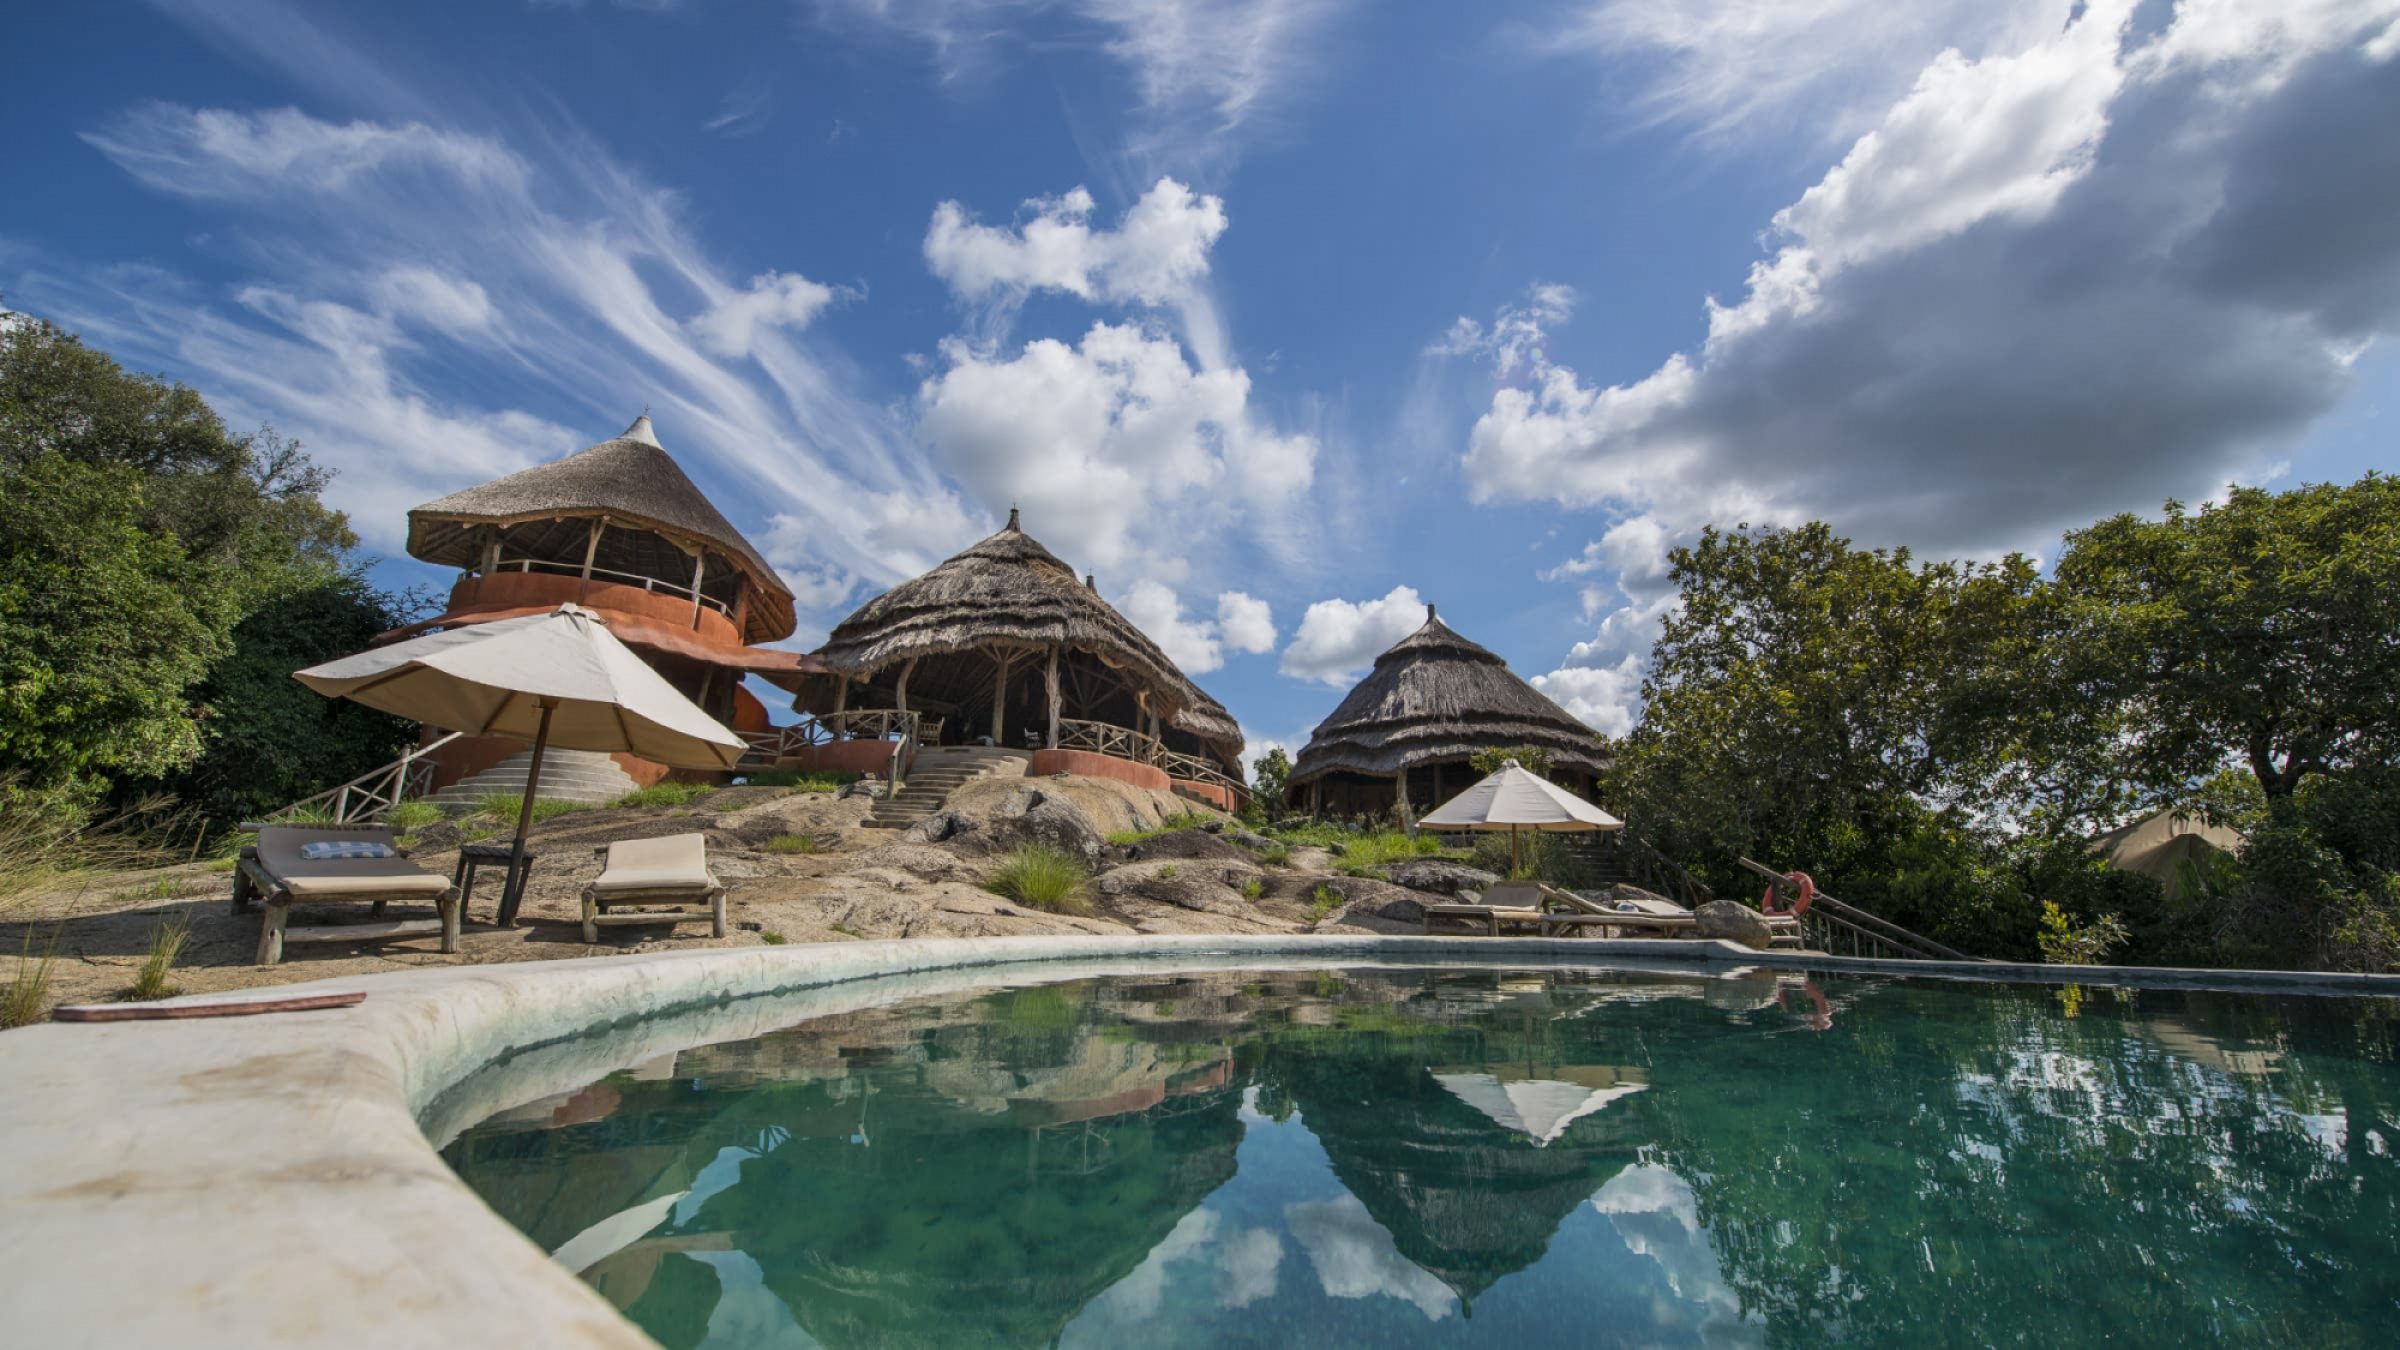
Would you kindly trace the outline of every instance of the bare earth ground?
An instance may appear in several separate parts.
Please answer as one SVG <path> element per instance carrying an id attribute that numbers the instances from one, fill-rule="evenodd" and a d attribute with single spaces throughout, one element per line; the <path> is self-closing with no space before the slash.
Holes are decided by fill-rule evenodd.
<path id="1" fill-rule="evenodd" d="M 864 828 L 869 799 L 787 789 L 738 787 L 722 790 L 680 808 L 602 809 L 565 814 L 536 825 L 528 842 L 537 859 L 517 928 L 497 929 L 500 875 L 492 868 L 476 879 L 460 953 L 442 955 L 435 939 L 294 947 L 277 967 L 254 967 L 260 913 L 232 914 L 227 865 L 200 863 L 102 875 L 27 901 L 0 921 L 0 967 L 12 967 L 29 934 L 35 952 L 57 937 L 48 1003 L 100 1002 L 124 996 L 159 924 L 188 915 L 192 932 L 170 982 L 182 993 L 204 993 L 426 966 L 560 959 L 680 947 L 1046 933 L 1288 932 L 1324 928 L 1417 931 L 1371 912 L 1409 893 L 1383 883 L 1328 875 L 1322 850 L 1295 850 L 1287 865 L 1267 867 L 1241 846 L 1193 829 L 1149 847 L 1103 849 L 1086 890 L 1091 912 L 1077 916 L 1034 911 L 982 888 L 998 849 L 973 834 L 945 843 L 908 843 L 894 830 Z M 612 840 L 687 832 L 707 834 L 711 868 L 729 888 L 729 934 L 712 940 L 704 923 L 603 929 L 596 947 L 580 941 L 580 891 L 601 868 L 595 849 Z M 1073 807 L 1095 834 L 1147 828 L 1195 809 L 1184 799 L 1100 779 L 1058 778 L 973 781 L 952 794 L 949 809 L 974 818 L 1020 806 L 1028 788 Z M 460 841 L 460 826 L 447 822 L 422 830 L 411 855 L 420 865 L 448 876 Z M 294 908 L 293 925 L 367 920 L 363 904 Z M 1327 884 L 1357 902 L 1312 921 L 1312 903 Z M 809 835 L 824 849 L 811 855 L 767 850 L 778 835 Z M 1255 877 L 1260 895 L 1246 898 L 1242 885 Z M 387 918 L 415 916 L 397 905 Z"/>

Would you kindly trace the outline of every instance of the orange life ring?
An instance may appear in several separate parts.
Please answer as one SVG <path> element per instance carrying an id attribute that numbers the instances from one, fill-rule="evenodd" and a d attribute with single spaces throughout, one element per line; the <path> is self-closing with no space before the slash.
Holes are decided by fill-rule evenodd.
<path id="1" fill-rule="evenodd" d="M 1798 893 L 1789 911 L 1780 909 L 1775 903 L 1778 889 L 1776 883 L 1770 882 L 1762 896 L 1760 907 L 1763 912 L 1770 914 L 1788 913 L 1794 916 L 1804 914 L 1816 898 L 1817 891 L 1812 878 L 1804 872 L 1792 871 L 1784 879 L 1796 885 Z"/>

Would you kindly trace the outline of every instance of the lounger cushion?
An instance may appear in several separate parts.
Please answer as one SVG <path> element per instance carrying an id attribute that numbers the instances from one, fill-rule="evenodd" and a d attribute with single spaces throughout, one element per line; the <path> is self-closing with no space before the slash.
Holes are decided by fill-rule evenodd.
<path id="1" fill-rule="evenodd" d="M 256 852 L 257 863 L 295 900 L 366 898 L 438 897 L 451 887 L 447 878 L 426 871 L 398 855 L 372 859 L 306 859 L 301 852 L 305 845 L 326 839 L 324 831 L 290 827 L 269 827 L 260 831 Z M 378 842 L 394 846 L 390 830 L 345 830 L 342 839 Z"/>
<path id="2" fill-rule="evenodd" d="M 716 888 L 719 884 L 707 868 L 705 838 L 697 832 L 660 838 L 622 841 L 609 844 L 606 863 L 600 876 L 590 884 L 595 894 L 628 891 L 689 890 L 701 893 Z"/>
<path id="3" fill-rule="evenodd" d="M 303 844 L 300 851 L 303 859 L 309 861 L 319 861 L 331 859 L 377 859 L 395 857 L 398 852 L 391 844 L 369 840 L 320 840 Z"/>

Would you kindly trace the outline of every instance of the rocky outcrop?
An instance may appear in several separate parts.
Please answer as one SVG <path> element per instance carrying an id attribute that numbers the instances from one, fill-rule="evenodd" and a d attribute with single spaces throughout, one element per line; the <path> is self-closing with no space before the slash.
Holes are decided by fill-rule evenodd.
<path id="1" fill-rule="evenodd" d="M 900 842 L 919 845 L 955 843 L 981 829 L 981 823 L 972 818 L 955 811 L 944 810 L 933 813 L 912 825 L 899 836 Z"/>
<path id="2" fill-rule="evenodd" d="M 1715 900 L 1702 904 L 1694 911 L 1695 921 L 1694 931 L 1700 938 L 1722 938 L 1731 940 L 1756 950 L 1767 950 L 1773 936 L 1766 919 L 1757 911 L 1735 901 Z"/>
<path id="3" fill-rule="evenodd" d="M 1464 892 L 1479 892 L 1501 880 L 1498 875 L 1458 863 L 1437 859 L 1417 859 L 1390 865 L 1385 871 L 1386 877 L 1393 883 L 1411 890 L 1458 898 Z"/>
<path id="4" fill-rule="evenodd" d="M 1157 836 L 1123 847 L 1124 856 L 1129 860 L 1172 859 L 1215 860 L 1254 863 L 1255 859 L 1249 851 L 1219 833 L 1200 827 Z"/>
<path id="5" fill-rule="evenodd" d="M 1022 788 L 1011 794 L 982 823 L 994 846 L 1004 850 L 1030 845 L 1046 846 L 1096 864 L 1108 850 L 1104 835 L 1072 801 L 1031 788 Z"/>

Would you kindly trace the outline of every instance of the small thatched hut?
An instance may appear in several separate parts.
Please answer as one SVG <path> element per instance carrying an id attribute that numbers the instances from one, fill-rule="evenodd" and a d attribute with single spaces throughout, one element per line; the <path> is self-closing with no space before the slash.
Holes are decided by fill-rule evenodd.
<path id="1" fill-rule="evenodd" d="M 1404 789 L 1418 810 L 1428 809 L 1476 781 L 1469 762 L 1479 750 L 1536 745 L 1549 753 L 1549 778 L 1589 798 L 1596 779 L 1612 765 L 1605 746 L 1590 728 L 1509 671 L 1502 658 L 1448 628 L 1429 604 L 1424 626 L 1377 657 L 1372 671 L 1315 730 L 1296 760 L 1286 788 L 1286 803 L 1318 813 L 1367 816 L 1391 812 Z"/>
<path id="2" fill-rule="evenodd" d="M 1092 584 L 1022 531 L 1014 509 L 1005 529 L 871 601 L 839 624 L 814 657 L 824 671 L 801 680 L 795 708 L 830 720 L 867 710 L 892 709 L 939 720 L 932 742 L 964 745 L 987 737 L 996 745 L 1086 753 L 1154 766 L 1174 779 L 1221 776 L 1239 784 L 1242 736 L 1228 711 L 1194 685 L 1150 639 L 1098 595 Z"/>

